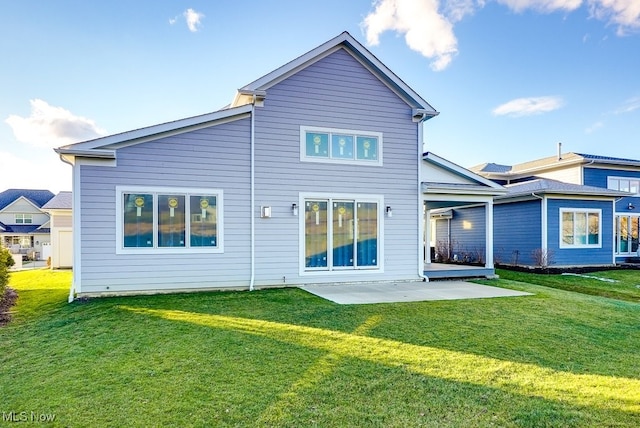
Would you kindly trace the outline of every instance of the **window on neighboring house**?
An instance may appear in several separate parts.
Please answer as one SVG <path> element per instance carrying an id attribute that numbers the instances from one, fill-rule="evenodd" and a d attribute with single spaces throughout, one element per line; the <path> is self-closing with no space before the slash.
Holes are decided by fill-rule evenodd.
<path id="1" fill-rule="evenodd" d="M 601 247 L 601 210 L 584 210 L 560 209 L 561 223 L 561 237 L 560 248 Z"/>
<path id="2" fill-rule="evenodd" d="M 382 203 L 378 200 L 369 200 L 362 198 L 310 198 L 304 200 L 304 258 L 304 271 L 337 271 L 361 269 L 376 269 L 380 267 L 380 250 L 379 239 L 380 233 L 379 208 Z"/>
<path id="3" fill-rule="evenodd" d="M 616 254 L 625 255 L 636 255 L 638 252 L 640 221 L 640 217 L 636 216 L 616 216 L 615 223 L 615 241 L 616 245 L 615 250 Z"/>
<path id="4" fill-rule="evenodd" d="M 32 214 L 16 214 L 15 217 L 15 224 L 31 224 L 33 223 L 33 219 Z"/>
<path id="5" fill-rule="evenodd" d="M 146 249 L 152 251 L 164 251 L 221 252 L 222 248 L 221 232 L 222 228 L 222 190 L 180 189 L 146 189 L 118 188 L 120 218 L 118 248 L 122 252 L 139 252 Z"/>
<path id="6" fill-rule="evenodd" d="M 314 128 L 301 126 L 301 159 L 305 161 L 346 163 L 359 164 L 382 165 L 382 133 L 376 132 L 358 131 L 324 128 Z"/>
<path id="7" fill-rule="evenodd" d="M 622 191 L 629 192 L 635 195 L 640 196 L 640 179 L 636 178 L 622 177 L 609 177 L 607 186 L 609 189 Z"/>

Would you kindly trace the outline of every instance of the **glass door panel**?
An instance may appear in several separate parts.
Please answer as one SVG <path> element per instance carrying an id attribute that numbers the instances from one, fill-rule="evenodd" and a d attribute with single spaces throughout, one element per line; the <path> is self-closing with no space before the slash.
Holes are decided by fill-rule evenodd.
<path id="1" fill-rule="evenodd" d="M 354 267 L 354 202 L 333 202 L 333 219 L 332 223 L 333 253 L 333 267 Z"/>
<path id="2" fill-rule="evenodd" d="M 357 265 L 361 267 L 368 266 L 378 266 L 378 204 L 374 202 L 357 203 Z"/>
<path id="3" fill-rule="evenodd" d="M 619 238 L 620 242 L 619 251 L 621 253 L 628 253 L 629 251 L 628 221 L 630 219 L 627 217 L 619 217 Z"/>
<path id="4" fill-rule="evenodd" d="M 638 252 L 638 244 L 640 224 L 640 217 L 631 217 L 630 220 L 631 225 L 630 229 L 631 247 L 631 252 L 636 253 Z"/>
<path id="5" fill-rule="evenodd" d="M 305 267 L 310 268 L 328 268 L 327 250 L 328 246 L 327 201 L 317 200 L 309 200 L 305 202 Z"/>

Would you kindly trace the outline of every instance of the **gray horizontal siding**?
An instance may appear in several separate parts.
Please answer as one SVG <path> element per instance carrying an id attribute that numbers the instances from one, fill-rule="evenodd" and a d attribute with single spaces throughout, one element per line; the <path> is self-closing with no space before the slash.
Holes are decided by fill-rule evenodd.
<path id="1" fill-rule="evenodd" d="M 296 283 L 372 280 L 385 280 L 417 277 L 418 246 L 417 158 L 419 147 L 417 140 L 417 125 L 411 121 L 411 109 L 349 54 L 340 50 L 312 65 L 268 90 L 265 107 L 257 110 L 256 119 L 257 138 L 256 197 L 261 204 L 273 206 L 275 219 L 259 220 L 257 231 L 257 280 L 259 284 L 282 283 L 283 278 Z M 304 217 L 302 210 L 298 217 L 291 216 L 291 203 L 298 203 L 299 192 L 382 195 L 385 203 L 393 208 L 393 218 L 380 217 L 384 224 L 384 274 L 299 276 L 299 227 Z M 300 161 L 300 126 L 306 126 L 383 132 L 383 166 L 351 165 Z"/>
<path id="2" fill-rule="evenodd" d="M 250 273 L 250 221 L 253 214 L 256 222 L 256 286 L 307 283 L 376 280 L 417 279 L 418 247 L 417 158 L 422 145 L 418 143 L 418 125 L 411 121 L 411 108 L 345 51 L 338 51 L 268 89 L 264 106 L 255 110 L 255 179 L 255 206 L 250 208 L 249 118 L 121 149 L 117 152 L 117 167 L 81 166 L 82 292 L 88 293 L 248 286 Z M 198 254 L 116 255 L 115 228 L 115 189 L 117 185 L 213 188 L 224 190 L 224 254 Z M 303 208 L 297 217 L 292 214 L 290 205 L 299 203 L 300 192 L 380 195 L 393 210 L 393 218 L 380 217 L 384 230 L 384 272 L 311 276 L 299 275 L 299 231 L 304 217 Z M 332 164 L 300 161 L 300 126 L 306 126 L 366 130 L 383 133 L 383 166 Z M 261 205 L 272 207 L 272 218 L 259 218 Z"/>
<path id="3" fill-rule="evenodd" d="M 120 149 L 117 153 L 117 168 L 81 165 L 81 225 L 82 231 L 81 254 L 82 293 L 115 292 L 138 290 L 169 290 L 179 288 L 194 288 L 247 286 L 249 279 L 249 129 L 249 118 L 201 130 Z M 224 254 L 156 254 L 152 255 L 116 254 L 116 187 L 125 185 L 222 189 L 224 193 Z"/>

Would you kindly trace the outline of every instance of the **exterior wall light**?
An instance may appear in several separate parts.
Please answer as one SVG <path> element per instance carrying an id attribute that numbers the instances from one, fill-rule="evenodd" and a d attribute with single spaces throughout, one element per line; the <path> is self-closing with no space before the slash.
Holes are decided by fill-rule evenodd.
<path id="1" fill-rule="evenodd" d="M 299 215 L 298 214 L 298 208 L 297 204 L 293 203 L 291 207 L 292 211 L 292 214 L 295 216 Z"/>
<path id="2" fill-rule="evenodd" d="M 386 214 L 388 218 L 391 218 L 393 214 L 392 208 L 389 206 L 387 206 L 386 209 Z"/>

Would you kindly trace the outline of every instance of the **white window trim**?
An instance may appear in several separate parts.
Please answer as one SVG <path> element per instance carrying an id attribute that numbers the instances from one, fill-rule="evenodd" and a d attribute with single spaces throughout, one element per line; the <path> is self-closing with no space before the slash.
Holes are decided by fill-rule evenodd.
<path id="1" fill-rule="evenodd" d="M 185 254 L 208 253 L 224 253 L 224 228 L 223 189 L 162 187 L 144 186 L 116 186 L 116 254 Z M 172 194 L 183 195 L 186 197 L 193 195 L 215 195 L 217 199 L 216 201 L 217 211 L 217 238 L 218 246 L 214 248 L 208 247 L 145 247 L 141 248 L 129 247 L 124 247 L 123 234 L 123 228 L 124 226 L 122 209 L 124 193 L 154 193 L 153 227 L 154 243 L 157 238 L 157 198 L 156 194 Z M 185 215 L 185 223 L 188 223 L 188 215 Z M 188 234 L 188 226 L 186 226 L 186 234 Z"/>
<path id="2" fill-rule="evenodd" d="M 384 272 L 384 197 L 381 195 L 361 194 L 327 193 L 303 192 L 299 194 L 298 208 L 300 206 L 299 217 L 299 275 L 308 277 L 319 276 L 326 276 L 380 274 Z M 331 201 L 337 201 L 352 200 L 356 202 L 374 202 L 378 204 L 378 266 L 372 267 L 366 267 L 350 268 L 340 267 L 336 268 L 332 267 L 322 270 L 315 269 L 311 270 L 307 269 L 305 265 L 306 256 L 305 251 L 305 222 L 304 213 L 305 201 L 311 199 L 325 199 Z"/>
<path id="3" fill-rule="evenodd" d="M 602 248 L 603 231 L 602 224 L 602 210 L 600 209 L 565 208 L 560 208 L 559 213 L 559 248 L 564 249 L 579 249 Z M 574 214 L 574 240 L 575 238 L 575 213 L 587 213 L 587 229 L 588 227 L 588 214 L 598 214 L 598 226 L 599 230 L 598 237 L 598 244 L 565 244 L 563 241 L 563 214 L 567 212 Z M 588 229 L 587 231 L 587 241 L 588 239 Z"/>
<path id="4" fill-rule="evenodd" d="M 614 189 L 611 185 L 611 180 L 618 180 L 635 181 L 639 182 L 638 191 L 636 194 L 629 192 L 631 194 L 628 196 L 640 196 L 640 177 L 634 177 L 614 176 L 610 176 L 608 177 L 607 178 L 607 188 L 609 189 L 616 190 L 620 190 L 617 188 Z"/>
<path id="5" fill-rule="evenodd" d="M 300 126 L 300 161 L 305 162 L 342 164 L 364 166 L 383 166 L 383 134 L 379 132 L 359 130 L 305 126 Z M 377 138 L 378 142 L 377 153 L 378 151 L 378 157 L 376 161 L 372 161 L 357 159 L 357 152 L 356 141 L 354 138 L 354 159 L 346 159 L 327 157 L 328 158 L 310 156 L 306 156 L 306 132 L 311 132 L 352 135 L 355 137 L 362 137 L 367 136 Z M 329 150 L 331 150 L 331 138 L 329 138 Z"/>

